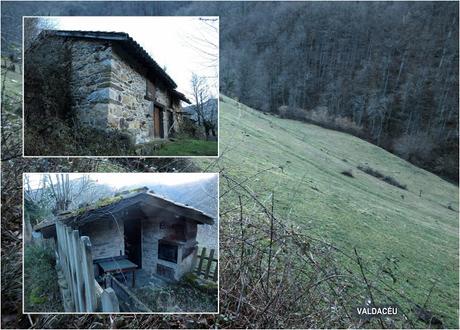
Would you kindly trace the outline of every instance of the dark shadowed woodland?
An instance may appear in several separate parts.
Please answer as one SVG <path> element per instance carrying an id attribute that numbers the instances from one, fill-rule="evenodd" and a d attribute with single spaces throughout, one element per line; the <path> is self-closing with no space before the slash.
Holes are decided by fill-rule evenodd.
<path id="1" fill-rule="evenodd" d="M 86 2 L 2 2 L 2 328 L 347 328 L 458 328 L 458 2 L 371 2 L 258 3 Z M 220 15 L 220 74 L 221 102 L 220 123 L 221 155 L 217 160 L 160 159 L 23 159 L 21 135 L 21 19 L 22 15 Z M 220 197 L 220 315 L 26 315 L 22 313 L 22 172 L 164 172 L 217 171 L 221 174 Z M 356 307 L 375 304 L 397 304 L 401 311 L 396 318 L 359 318 L 353 313 Z"/>

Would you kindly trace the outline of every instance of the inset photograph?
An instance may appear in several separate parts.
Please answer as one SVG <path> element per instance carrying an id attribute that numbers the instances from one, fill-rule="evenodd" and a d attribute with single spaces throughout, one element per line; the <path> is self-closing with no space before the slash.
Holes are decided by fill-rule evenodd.
<path id="1" fill-rule="evenodd" d="M 23 179 L 24 186 L 23 313 L 218 313 L 218 173 L 104 173 L 25 173 Z"/>
<path id="2" fill-rule="evenodd" d="M 122 157 L 126 156 L 181 157 L 199 156 L 218 157 L 218 81 L 219 17 L 79 17 L 23 17 L 24 46 L 24 71 L 24 157 L 46 156 L 50 157 L 87 156 Z"/>

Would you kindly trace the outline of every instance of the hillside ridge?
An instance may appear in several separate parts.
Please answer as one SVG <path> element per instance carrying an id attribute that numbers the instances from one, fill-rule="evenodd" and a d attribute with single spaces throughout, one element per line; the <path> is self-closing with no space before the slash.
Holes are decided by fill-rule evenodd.
<path id="1" fill-rule="evenodd" d="M 268 203 L 272 191 L 275 197 L 275 212 L 277 216 L 305 231 L 350 252 L 355 248 L 363 254 L 363 258 L 376 270 L 388 259 L 399 261 L 393 275 L 398 279 L 394 285 L 391 278 L 386 279 L 401 292 L 405 292 L 414 300 L 423 304 L 434 280 L 438 283 L 430 298 L 431 305 L 439 311 L 445 312 L 449 324 L 456 324 L 458 305 L 458 232 L 458 187 L 427 171 L 419 168 L 375 145 L 348 134 L 293 120 L 284 119 L 254 110 L 225 96 L 221 96 L 220 111 L 221 157 L 217 165 L 228 174 L 246 183 L 261 200 Z M 394 186 L 358 169 L 358 165 L 365 165 L 388 176 L 407 186 L 407 191 Z M 221 215 L 238 208 L 238 201 L 228 197 L 221 201 Z M 343 175 L 342 171 L 351 171 L 353 177 Z M 204 161 L 212 170 L 212 162 Z"/>

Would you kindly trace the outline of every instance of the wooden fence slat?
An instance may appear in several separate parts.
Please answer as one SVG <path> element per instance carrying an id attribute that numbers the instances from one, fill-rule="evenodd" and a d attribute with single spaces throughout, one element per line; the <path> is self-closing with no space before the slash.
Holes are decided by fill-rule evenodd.
<path id="1" fill-rule="evenodd" d="M 75 273 L 74 274 L 75 262 L 73 256 L 73 245 L 71 239 L 71 228 L 65 226 L 66 245 L 67 247 L 66 251 L 68 262 L 68 269 L 69 285 L 71 288 L 71 292 L 75 307 L 75 311 L 78 312 L 79 310 L 79 304 L 77 294 L 77 289 Z"/>
<path id="2" fill-rule="evenodd" d="M 129 290 L 129 288 L 116 279 L 114 276 L 109 274 L 108 276 L 111 279 L 112 287 L 116 293 L 122 292 L 121 299 L 123 299 L 122 304 L 127 309 L 132 312 L 144 312 L 151 313 L 152 311 L 141 301 L 137 297 L 134 293 Z"/>
<path id="3" fill-rule="evenodd" d="M 218 278 L 218 263 L 216 259 L 216 265 L 214 270 L 213 279 L 214 282 L 217 282 Z"/>
<path id="4" fill-rule="evenodd" d="M 84 294 L 86 307 L 86 311 L 91 312 L 96 311 L 96 300 L 94 284 L 94 272 L 90 240 L 88 236 L 81 236 L 80 239 L 81 250 L 82 262 L 83 273 L 84 287 Z"/>
<path id="5" fill-rule="evenodd" d="M 198 248 L 195 256 L 193 262 L 194 267 L 193 268 L 198 276 L 202 276 L 205 279 L 211 279 L 216 282 L 218 278 L 218 259 L 214 257 L 216 250 L 211 248 L 209 251 L 209 256 L 206 255 L 206 249 L 204 246 L 199 254 L 200 249 Z M 203 263 L 206 259 L 207 263 L 204 270 L 203 268 Z M 198 260 L 196 260 L 199 259 L 199 263 Z"/>
<path id="6" fill-rule="evenodd" d="M 101 295 L 96 292 L 96 288 L 99 287 L 94 277 L 94 268 L 92 256 L 90 239 L 86 236 L 80 237 L 78 230 L 75 230 L 59 221 L 56 221 L 56 228 L 57 244 L 55 247 L 57 263 L 61 266 L 61 270 L 70 294 L 66 305 L 71 306 L 73 312 L 94 312 L 100 310 L 101 303 L 100 302 Z"/>
<path id="7" fill-rule="evenodd" d="M 102 294 L 104 290 L 95 279 L 93 280 L 95 292 L 96 302 L 95 310 L 97 311 L 101 311 L 102 309 L 102 305 L 101 301 L 102 297 Z"/>
<path id="8" fill-rule="evenodd" d="M 81 265 L 82 265 L 81 256 L 81 252 L 79 234 L 78 230 L 73 230 L 72 235 L 73 251 L 75 263 L 75 269 L 77 288 L 77 294 L 79 306 L 79 311 L 81 312 L 86 311 L 85 301 L 83 295 L 83 275 Z"/>
<path id="9" fill-rule="evenodd" d="M 206 279 L 208 279 L 209 274 L 211 267 L 211 266 L 213 262 L 214 249 L 211 249 L 209 256 L 207 265 L 206 270 L 204 277 Z"/>
<path id="10" fill-rule="evenodd" d="M 206 255 L 206 249 L 207 248 L 203 247 L 201 252 L 200 259 L 198 267 L 197 273 L 200 275 L 202 271 L 201 271 L 202 269 L 203 261 Z"/>
<path id="11" fill-rule="evenodd" d="M 68 227 L 66 227 L 67 244 L 68 246 L 67 253 L 69 260 L 69 268 L 70 272 L 69 273 L 70 281 L 72 285 L 73 289 L 73 298 L 75 306 L 75 311 L 78 312 L 80 311 L 79 307 L 80 305 L 78 299 L 78 288 L 76 279 L 75 266 L 76 262 L 74 256 L 74 249 L 73 240 L 72 229 Z"/>
<path id="12" fill-rule="evenodd" d="M 102 311 L 105 312 L 119 312 L 119 305 L 117 297 L 113 289 L 111 288 L 106 288 L 102 293 L 101 297 L 102 307 Z"/>

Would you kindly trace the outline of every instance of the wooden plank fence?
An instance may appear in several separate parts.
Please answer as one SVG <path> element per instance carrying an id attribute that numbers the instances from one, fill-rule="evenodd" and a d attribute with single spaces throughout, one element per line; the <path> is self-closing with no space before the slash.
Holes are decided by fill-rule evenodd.
<path id="1" fill-rule="evenodd" d="M 119 281 L 111 274 L 106 274 L 106 287 L 111 287 L 119 298 L 121 311 L 130 312 L 139 312 L 152 313 L 152 311 L 142 302 L 137 297 L 131 290 Z"/>
<path id="2" fill-rule="evenodd" d="M 100 311 L 115 312 L 119 311 L 118 301 L 114 302 L 117 298 L 112 289 L 102 289 L 94 278 L 94 270 L 90 239 L 86 236 L 80 237 L 78 230 L 75 230 L 59 221 L 56 222 L 57 244 L 57 268 L 61 270 L 63 274 L 63 280 L 67 283 L 61 286 L 61 291 L 67 291 L 63 294 L 64 306 L 65 312 L 91 312 Z M 111 301 L 110 305 L 107 301 Z"/>
<path id="3" fill-rule="evenodd" d="M 210 279 L 215 282 L 217 282 L 218 276 L 218 261 L 215 255 L 215 250 L 213 249 L 207 250 L 204 246 L 200 249 L 199 247 L 196 255 L 194 265 L 195 263 L 195 273 L 199 276 L 206 280 Z M 208 253 L 209 250 L 209 255 Z"/>

